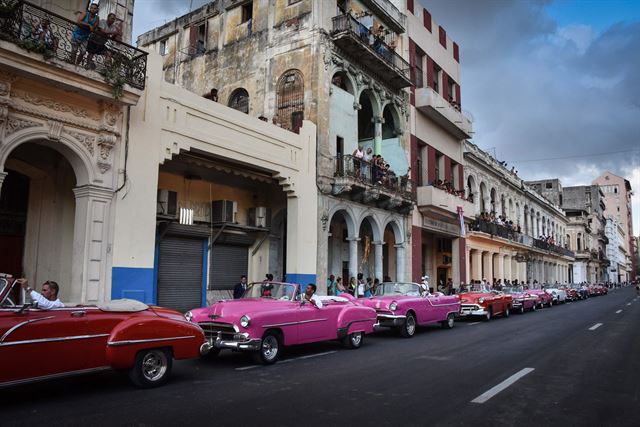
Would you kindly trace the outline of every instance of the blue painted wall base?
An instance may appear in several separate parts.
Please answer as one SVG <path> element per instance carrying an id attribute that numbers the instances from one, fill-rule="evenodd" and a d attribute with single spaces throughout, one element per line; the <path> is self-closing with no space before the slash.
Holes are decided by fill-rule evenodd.
<path id="1" fill-rule="evenodd" d="M 286 282 L 291 283 L 295 283 L 300 284 L 305 286 L 310 283 L 316 284 L 316 274 L 306 274 L 290 273 L 286 273 Z"/>
<path id="2" fill-rule="evenodd" d="M 118 299 L 125 298 L 134 299 L 149 304 L 156 304 L 154 296 L 155 292 L 154 268 L 140 268 L 118 267 L 112 267 L 112 288 L 111 299 Z"/>

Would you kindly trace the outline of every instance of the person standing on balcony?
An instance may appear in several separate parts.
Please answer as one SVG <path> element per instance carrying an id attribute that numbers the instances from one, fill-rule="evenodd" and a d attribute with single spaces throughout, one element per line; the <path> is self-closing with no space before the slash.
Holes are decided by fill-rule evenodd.
<path id="1" fill-rule="evenodd" d="M 364 153 L 363 148 L 361 144 L 358 144 L 358 146 L 355 151 L 354 149 L 353 155 L 354 173 L 356 178 L 360 178 L 361 176 L 361 171 L 362 161 L 364 157 Z"/>
<path id="2" fill-rule="evenodd" d="M 76 28 L 73 30 L 71 43 L 72 47 L 71 52 L 71 62 L 76 65 L 80 63 L 84 56 L 90 34 L 95 31 L 99 23 L 98 12 L 98 4 L 92 3 L 87 11 L 78 16 Z"/>
<path id="3" fill-rule="evenodd" d="M 371 147 L 368 147 L 363 156 L 362 174 L 363 180 L 368 180 L 371 184 L 373 179 L 373 178 L 371 174 L 371 163 L 373 156 Z"/>
<path id="4" fill-rule="evenodd" d="M 87 50 L 88 54 L 87 61 L 88 68 L 96 68 L 93 59 L 93 55 L 104 55 L 105 59 L 112 57 L 107 49 L 108 40 L 121 41 L 122 33 L 121 27 L 117 21 L 115 13 L 109 13 L 106 21 L 100 21 L 95 31 L 89 36 L 87 44 Z"/>

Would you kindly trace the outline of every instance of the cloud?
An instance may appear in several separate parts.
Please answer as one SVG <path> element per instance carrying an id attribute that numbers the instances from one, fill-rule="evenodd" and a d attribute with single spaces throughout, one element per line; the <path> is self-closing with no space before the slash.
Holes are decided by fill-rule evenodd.
<path id="1" fill-rule="evenodd" d="M 169 21 L 188 12 L 190 6 L 195 9 L 209 2 L 209 0 L 136 0 L 134 12 L 133 33 L 133 38 L 134 44 L 139 35 L 156 27 L 160 26 Z"/>
<path id="2" fill-rule="evenodd" d="M 554 177 L 561 178 L 564 186 L 588 184 L 606 169 L 629 178 L 640 169 L 640 54 L 640 22 L 619 22 L 600 32 L 593 30 L 597 23 L 579 22 L 559 26 L 545 9 L 551 2 L 535 1 L 420 0 L 437 22 L 445 27 L 448 35 L 461 46 L 462 105 L 474 115 L 474 142 L 485 149 L 494 147 L 499 159 L 514 164 L 521 177 L 531 180 Z M 640 212 L 634 212 L 636 234 L 640 229 Z M 631 182 L 635 192 L 640 194 L 640 182 Z M 599 7 L 590 3 L 584 7 Z"/>

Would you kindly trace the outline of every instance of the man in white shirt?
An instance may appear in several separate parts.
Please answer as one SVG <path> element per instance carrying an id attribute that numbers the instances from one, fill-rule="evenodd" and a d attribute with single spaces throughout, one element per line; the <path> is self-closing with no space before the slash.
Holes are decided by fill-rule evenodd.
<path id="1" fill-rule="evenodd" d="M 38 303 L 38 308 L 43 309 L 63 308 L 64 305 L 58 298 L 59 287 L 57 283 L 53 281 L 46 281 L 42 286 L 42 293 L 39 293 L 30 287 L 27 280 L 23 278 L 16 280 L 30 295 L 32 301 Z"/>
<path id="2" fill-rule="evenodd" d="M 308 284 L 306 288 L 306 290 L 302 297 L 303 298 L 303 302 L 309 302 L 313 304 L 318 308 L 322 308 L 323 306 L 322 301 L 315 295 L 316 289 L 316 285 L 312 284 Z"/>

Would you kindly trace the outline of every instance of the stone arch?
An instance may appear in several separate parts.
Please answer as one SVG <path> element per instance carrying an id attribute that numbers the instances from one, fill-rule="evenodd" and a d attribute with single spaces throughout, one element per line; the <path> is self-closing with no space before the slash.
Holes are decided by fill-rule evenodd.
<path id="1" fill-rule="evenodd" d="M 347 71 L 342 68 L 335 68 L 332 73 L 332 77 L 331 84 L 338 87 L 355 96 L 357 86 L 355 80 L 351 74 Z M 339 80 L 335 78 L 339 76 Z"/>
<path id="2" fill-rule="evenodd" d="M 384 227 L 382 227 L 382 230 L 386 230 L 389 226 L 391 228 L 394 234 L 395 240 L 395 244 L 401 244 L 405 243 L 405 237 L 403 232 L 403 228 L 398 224 L 397 219 L 393 218 L 389 218 L 391 219 L 386 219 L 383 223 Z"/>
<path id="3" fill-rule="evenodd" d="M 249 113 L 249 109 L 250 99 L 249 95 L 246 89 L 241 87 L 233 90 L 230 95 L 228 101 L 227 106 L 234 109 L 247 114 Z"/>
<path id="4" fill-rule="evenodd" d="M 400 114 L 395 104 L 389 102 L 385 102 L 382 107 L 382 114 L 384 121 L 382 128 L 382 138 L 385 139 L 400 136 L 403 132 L 403 126 Z"/>
<path id="5" fill-rule="evenodd" d="M 488 191 L 486 183 L 483 180 L 480 184 L 479 197 L 479 202 L 481 213 L 489 212 L 489 208 L 490 206 L 489 202 L 490 200 Z"/>
<path id="6" fill-rule="evenodd" d="M 467 178 L 466 194 L 469 201 L 473 203 L 478 207 L 479 196 L 478 193 L 478 185 L 475 178 L 472 174 L 469 174 Z"/>
<path id="7" fill-rule="evenodd" d="M 349 237 L 353 238 L 357 237 L 356 233 L 357 231 L 356 224 L 355 215 L 351 208 L 347 206 L 341 205 L 337 205 L 329 212 L 328 217 L 328 224 L 331 224 L 334 218 L 337 214 L 341 214 L 346 223 Z"/>
<path id="8" fill-rule="evenodd" d="M 38 128 L 31 128 L 17 132 L 6 139 L 0 147 L 0 172 L 4 171 L 5 164 L 12 151 L 19 146 L 26 143 L 33 143 L 51 148 L 63 155 L 71 165 L 76 176 L 76 182 L 78 187 L 89 184 L 96 181 L 99 171 L 88 150 L 80 147 L 84 146 L 76 139 L 63 132 L 57 140 L 50 140 L 49 130 L 43 127 Z"/>
<path id="9" fill-rule="evenodd" d="M 490 191 L 489 199 L 490 209 L 491 207 L 490 212 L 496 214 L 497 214 L 497 207 L 498 199 L 497 192 L 495 188 L 496 187 L 492 187 Z"/>
<path id="10" fill-rule="evenodd" d="M 368 222 L 371 228 L 373 233 L 373 237 L 375 241 L 381 241 L 382 237 L 383 229 L 382 230 L 380 224 L 374 216 L 369 213 L 366 213 L 358 220 L 356 229 L 358 233 L 365 222 Z"/>

